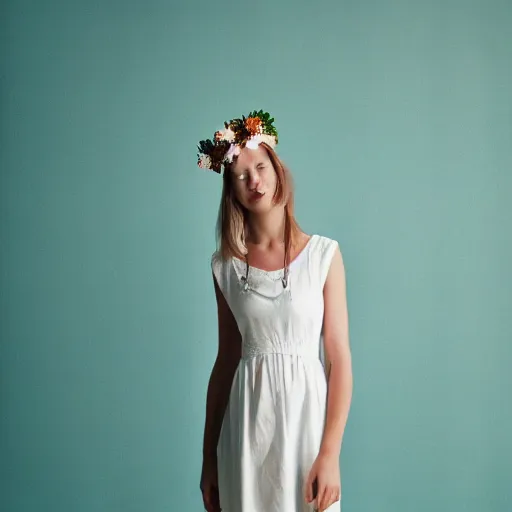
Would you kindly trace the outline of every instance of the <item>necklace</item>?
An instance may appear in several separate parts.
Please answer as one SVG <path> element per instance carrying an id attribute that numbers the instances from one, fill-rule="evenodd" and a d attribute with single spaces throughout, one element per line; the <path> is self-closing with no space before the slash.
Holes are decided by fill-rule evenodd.
<path id="1" fill-rule="evenodd" d="M 248 257 L 246 254 L 245 257 L 246 271 L 245 276 L 240 277 L 243 284 L 243 289 L 246 293 L 251 287 L 249 281 L 249 274 L 250 266 L 248 262 Z M 277 279 L 273 279 L 274 281 L 281 280 L 282 285 L 284 290 L 288 287 L 289 273 L 289 266 L 285 264 L 283 271 L 283 275 Z M 266 274 L 270 277 L 269 273 Z M 285 262 L 286 264 L 286 259 Z"/>

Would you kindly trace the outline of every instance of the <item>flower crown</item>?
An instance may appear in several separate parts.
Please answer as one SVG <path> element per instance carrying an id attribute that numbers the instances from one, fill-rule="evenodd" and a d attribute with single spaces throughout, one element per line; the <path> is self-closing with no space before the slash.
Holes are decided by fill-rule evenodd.
<path id="1" fill-rule="evenodd" d="M 247 117 L 243 116 L 224 123 L 225 129 L 215 132 L 213 139 L 204 140 L 199 142 L 198 149 L 198 167 L 212 170 L 220 174 L 222 166 L 233 161 L 233 158 L 238 155 L 243 147 L 247 147 L 251 149 L 256 149 L 260 143 L 264 142 L 274 149 L 278 142 L 278 134 L 273 124 L 274 120 L 268 113 L 261 110 L 251 112 Z"/>

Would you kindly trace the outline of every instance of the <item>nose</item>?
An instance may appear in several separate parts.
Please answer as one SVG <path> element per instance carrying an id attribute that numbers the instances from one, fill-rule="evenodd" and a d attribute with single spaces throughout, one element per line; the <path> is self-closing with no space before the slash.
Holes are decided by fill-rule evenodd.
<path id="1" fill-rule="evenodd" d="M 250 173 L 249 174 L 249 178 L 248 182 L 249 190 L 252 191 L 256 190 L 259 185 L 260 181 L 260 177 L 259 177 L 258 173 L 252 172 Z"/>

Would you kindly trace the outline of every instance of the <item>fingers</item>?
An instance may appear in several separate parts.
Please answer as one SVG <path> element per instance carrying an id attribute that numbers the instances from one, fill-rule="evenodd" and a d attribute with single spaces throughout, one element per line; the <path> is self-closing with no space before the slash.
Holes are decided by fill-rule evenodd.
<path id="1" fill-rule="evenodd" d="M 313 499 L 313 483 L 311 479 L 311 475 L 309 475 L 304 483 L 304 498 L 306 501 L 306 503 L 310 503 Z"/>
<path id="2" fill-rule="evenodd" d="M 315 511 L 321 512 L 326 510 L 333 504 L 340 500 L 341 490 L 339 485 L 325 484 L 319 483 L 319 479 L 316 473 L 312 470 L 305 482 L 304 496 L 307 503 L 310 504 L 314 501 L 315 507 Z"/>
<path id="3" fill-rule="evenodd" d="M 313 500 L 312 484 L 309 480 L 307 483 L 306 481 L 305 488 L 304 497 L 306 502 L 309 503 Z"/>
<path id="4" fill-rule="evenodd" d="M 313 483 L 316 477 L 316 476 L 312 471 L 308 476 L 308 477 L 305 483 L 304 494 L 305 501 L 308 503 L 312 502 L 314 498 L 314 494 Z"/>
<path id="5" fill-rule="evenodd" d="M 333 489 L 332 493 L 331 493 L 329 502 L 326 506 L 326 508 L 339 501 L 340 499 L 340 494 L 339 490 L 335 489 Z"/>
<path id="6" fill-rule="evenodd" d="M 340 500 L 340 493 L 339 489 L 335 488 L 330 488 L 324 487 L 323 490 L 320 490 L 317 503 L 317 510 L 321 512 L 326 510 L 333 504 Z"/>
<path id="7" fill-rule="evenodd" d="M 319 511 L 323 511 L 327 508 L 328 498 L 329 496 L 327 487 L 323 485 L 319 485 L 319 489 L 317 501 L 317 507 Z"/>

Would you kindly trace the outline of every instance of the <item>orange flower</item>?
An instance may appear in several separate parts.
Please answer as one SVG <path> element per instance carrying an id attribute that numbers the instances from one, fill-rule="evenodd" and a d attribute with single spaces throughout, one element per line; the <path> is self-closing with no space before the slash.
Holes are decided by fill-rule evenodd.
<path id="1" fill-rule="evenodd" d="M 245 125 L 246 129 L 250 132 L 251 135 L 255 135 L 261 133 L 262 133 L 262 122 L 260 118 L 258 117 L 250 117 L 245 120 Z"/>

